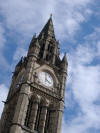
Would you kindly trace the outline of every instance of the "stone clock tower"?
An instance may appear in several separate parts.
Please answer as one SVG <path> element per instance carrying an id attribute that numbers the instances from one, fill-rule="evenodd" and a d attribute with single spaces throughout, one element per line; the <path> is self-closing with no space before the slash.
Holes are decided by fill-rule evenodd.
<path id="1" fill-rule="evenodd" d="M 0 133 L 61 133 L 62 115 L 63 114 L 64 102 L 65 87 L 67 72 L 67 68 L 68 64 L 67 62 L 66 55 L 65 54 L 62 60 L 61 60 L 59 56 L 60 52 L 59 51 L 59 42 L 57 42 L 55 37 L 52 19 L 52 17 L 50 17 L 47 23 L 42 30 L 39 35 L 39 36 L 34 35 L 30 44 L 28 52 L 27 57 L 21 58 L 21 59 L 17 65 L 16 65 L 14 73 L 12 77 L 12 81 L 9 92 L 2 115 L 0 125 Z"/>

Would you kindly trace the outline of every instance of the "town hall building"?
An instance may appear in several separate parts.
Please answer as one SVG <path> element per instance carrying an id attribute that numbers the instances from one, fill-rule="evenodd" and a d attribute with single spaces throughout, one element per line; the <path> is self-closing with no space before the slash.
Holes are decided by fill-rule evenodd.
<path id="1" fill-rule="evenodd" d="M 28 51 L 27 56 L 22 58 L 21 59 L 16 66 L 12 77 L 12 80 L 10 88 L 8 95 L 1 118 L 0 123 L 0 133 L 61 133 L 62 119 L 63 112 L 64 106 L 64 102 L 65 88 L 67 73 L 68 62 L 67 61 L 66 56 L 65 54 L 61 61 L 60 57 L 59 42 L 56 40 L 54 30 L 52 19 L 51 15 L 48 21 L 38 36 L 34 35 L 30 43 L 30 45 Z"/>

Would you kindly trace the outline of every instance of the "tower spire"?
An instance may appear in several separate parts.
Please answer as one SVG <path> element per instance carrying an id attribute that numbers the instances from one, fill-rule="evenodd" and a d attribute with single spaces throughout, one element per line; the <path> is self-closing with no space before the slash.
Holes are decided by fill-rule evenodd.
<path id="1" fill-rule="evenodd" d="M 50 18 L 52 18 L 53 14 L 52 16 L 52 12 L 50 15 Z"/>
<path id="2" fill-rule="evenodd" d="M 43 28 L 39 35 L 39 39 L 43 38 L 46 39 L 49 37 L 54 38 L 55 40 L 55 36 L 53 23 L 52 18 L 52 14 L 50 14 L 50 17 L 48 21 L 44 27 Z"/>

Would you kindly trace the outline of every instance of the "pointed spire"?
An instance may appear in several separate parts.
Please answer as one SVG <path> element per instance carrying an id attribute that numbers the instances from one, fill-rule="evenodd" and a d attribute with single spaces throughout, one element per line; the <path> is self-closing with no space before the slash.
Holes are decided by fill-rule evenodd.
<path id="1" fill-rule="evenodd" d="M 52 20 L 52 16 L 53 16 L 51 12 L 50 17 Z"/>
<path id="2" fill-rule="evenodd" d="M 66 52 L 63 57 L 62 62 L 63 63 L 67 65 L 68 64 L 66 54 Z"/>
<path id="3" fill-rule="evenodd" d="M 21 58 L 17 65 L 15 66 L 20 67 L 21 66 L 23 61 L 23 57 L 21 57 Z"/>
<path id="4" fill-rule="evenodd" d="M 33 36 L 32 41 L 31 39 L 31 43 L 35 41 L 36 39 L 36 32 Z"/>
<path id="5" fill-rule="evenodd" d="M 67 60 L 66 53 L 65 53 L 61 62 L 61 68 L 63 72 L 67 72 L 67 68 L 68 64 Z"/>
<path id="6" fill-rule="evenodd" d="M 49 36 L 53 38 L 55 38 L 54 27 L 53 26 L 52 15 L 51 13 L 49 20 L 48 21 L 42 30 L 39 35 L 39 39 L 43 37 L 46 38 Z"/>

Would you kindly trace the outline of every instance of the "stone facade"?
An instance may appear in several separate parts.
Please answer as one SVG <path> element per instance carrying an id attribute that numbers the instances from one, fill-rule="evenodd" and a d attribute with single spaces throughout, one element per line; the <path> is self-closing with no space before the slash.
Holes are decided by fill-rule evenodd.
<path id="1" fill-rule="evenodd" d="M 59 51 L 59 42 L 57 42 L 55 37 L 52 19 L 52 17 L 50 17 L 50 18 L 45 26 L 38 36 L 34 35 L 30 44 L 28 52 L 27 57 L 22 58 L 16 66 L 15 69 L 12 79 L 12 81 L 9 92 L 2 115 L 0 125 L 0 133 L 61 133 L 62 113 L 63 115 L 64 101 L 65 87 L 67 72 L 67 68 L 68 64 L 67 62 L 66 55 L 65 54 L 62 60 L 61 60 L 59 56 L 60 52 Z M 39 74 L 41 77 L 41 73 L 45 75 L 42 75 L 43 81 L 43 83 L 39 78 Z"/>

